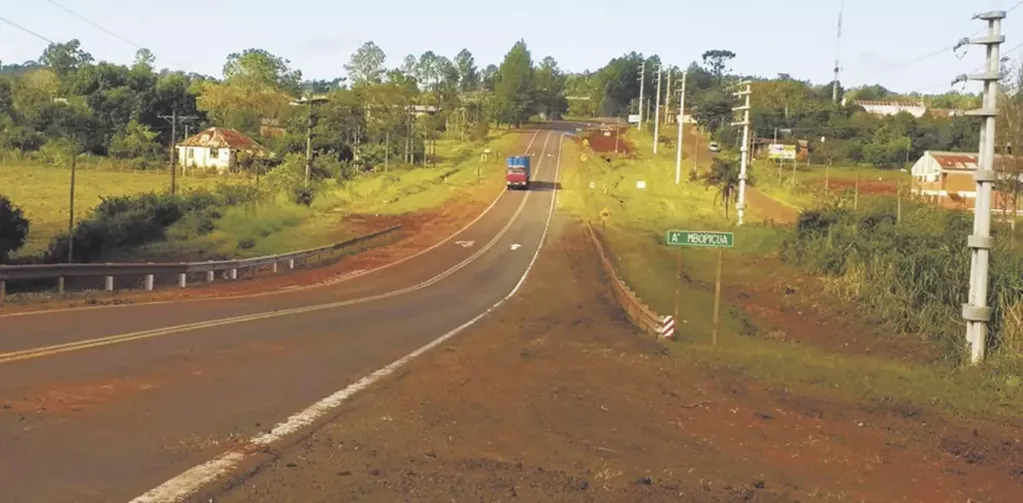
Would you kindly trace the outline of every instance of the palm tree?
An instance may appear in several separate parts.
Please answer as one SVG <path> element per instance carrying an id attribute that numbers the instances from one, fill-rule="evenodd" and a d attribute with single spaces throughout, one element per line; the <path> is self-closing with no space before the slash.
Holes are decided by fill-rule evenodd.
<path id="1" fill-rule="evenodd" d="M 724 215 L 726 219 L 729 217 L 729 207 L 736 199 L 738 195 L 740 168 L 738 161 L 733 158 L 718 156 L 714 160 L 710 171 L 705 174 L 703 179 L 705 187 L 709 189 L 712 187 L 717 189 L 716 200 L 720 200 L 724 208 Z M 752 178 L 751 173 L 747 172 L 747 183 L 752 185 Z"/>

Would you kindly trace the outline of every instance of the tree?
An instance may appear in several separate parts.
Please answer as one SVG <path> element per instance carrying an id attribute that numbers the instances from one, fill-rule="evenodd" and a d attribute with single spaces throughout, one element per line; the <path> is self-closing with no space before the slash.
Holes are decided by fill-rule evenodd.
<path id="1" fill-rule="evenodd" d="M 25 218 L 21 209 L 13 204 L 6 196 L 0 194 L 0 262 L 2 262 L 13 252 L 18 250 L 25 244 L 30 227 L 30 222 Z"/>
<path id="2" fill-rule="evenodd" d="M 549 119 L 560 118 L 568 108 L 568 103 L 565 97 L 566 78 L 553 57 L 547 56 L 542 61 L 535 73 L 535 85 L 537 92 L 536 103 L 539 112 L 543 112 Z"/>
<path id="3" fill-rule="evenodd" d="M 353 85 L 363 85 L 369 83 L 380 83 L 385 72 L 385 66 L 386 56 L 383 50 L 378 47 L 374 42 L 368 41 L 359 48 L 352 56 L 349 63 L 344 66 Z"/>
<path id="4" fill-rule="evenodd" d="M 498 116 L 498 123 L 504 122 L 509 124 L 520 125 L 528 119 L 534 108 L 534 70 L 531 55 L 524 40 L 519 40 L 506 55 L 497 73 L 494 98 Z"/>
<path id="5" fill-rule="evenodd" d="M 265 50 L 251 48 L 239 53 L 233 53 L 229 55 L 223 69 L 225 79 L 229 82 L 242 82 L 255 86 L 267 86 L 279 90 L 291 93 L 298 93 L 301 77 L 301 71 L 291 69 L 289 60 L 272 54 Z"/>
<path id="6" fill-rule="evenodd" d="M 722 81 L 724 75 L 728 70 L 728 63 L 737 56 L 733 51 L 716 49 L 705 51 L 701 57 L 706 67 L 719 83 Z"/>
<path id="7" fill-rule="evenodd" d="M 498 73 L 498 68 L 495 64 L 490 64 L 481 72 L 480 76 L 481 84 L 486 91 L 493 92 L 496 86 L 496 81 Z"/>
<path id="8" fill-rule="evenodd" d="M 464 93 L 476 90 L 479 86 L 480 82 L 480 76 L 475 64 L 474 57 L 468 49 L 462 49 L 456 56 L 454 62 L 458 72 L 459 90 Z"/>
<path id="9" fill-rule="evenodd" d="M 714 160 L 710 171 L 704 175 L 704 184 L 706 188 L 713 188 L 717 190 L 716 199 L 723 205 L 725 218 L 729 218 L 729 208 L 737 197 L 739 184 L 740 166 L 736 159 L 718 155 Z M 748 166 L 747 177 L 747 183 L 752 185 L 754 181 Z"/>
<path id="10" fill-rule="evenodd" d="M 77 39 L 73 39 L 65 43 L 51 43 L 45 50 L 40 58 L 40 62 L 44 65 L 52 69 L 60 77 L 66 77 L 83 66 L 90 64 L 94 61 L 92 55 L 81 49 L 80 43 Z"/>

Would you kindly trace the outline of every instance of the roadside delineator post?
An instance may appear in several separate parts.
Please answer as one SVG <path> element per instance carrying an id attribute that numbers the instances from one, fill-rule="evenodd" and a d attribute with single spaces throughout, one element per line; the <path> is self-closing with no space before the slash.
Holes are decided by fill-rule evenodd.
<path id="1" fill-rule="evenodd" d="M 180 288 L 185 288 L 187 285 L 187 274 L 185 273 L 180 273 L 178 279 L 178 283 Z"/>
<path id="2" fill-rule="evenodd" d="M 148 291 L 152 291 L 154 288 L 154 276 L 153 274 L 149 274 L 145 276 L 144 285 L 144 289 Z"/>
<path id="3" fill-rule="evenodd" d="M 109 292 L 114 290 L 114 277 L 112 276 L 106 276 L 105 279 L 105 290 Z"/>
<path id="4" fill-rule="evenodd" d="M 659 335 L 663 338 L 669 339 L 674 337 L 676 324 L 675 321 L 676 318 L 672 316 L 664 316 L 661 321 L 662 321 L 662 325 L 658 331 Z"/>

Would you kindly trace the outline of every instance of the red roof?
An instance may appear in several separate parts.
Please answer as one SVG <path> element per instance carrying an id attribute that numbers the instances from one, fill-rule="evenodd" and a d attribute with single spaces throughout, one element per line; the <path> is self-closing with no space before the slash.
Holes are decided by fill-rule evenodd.
<path id="1" fill-rule="evenodd" d="M 211 127 L 192 136 L 179 143 L 178 146 L 204 147 L 213 148 L 227 148 L 239 150 L 263 150 L 264 148 L 253 140 L 245 135 L 235 130 L 231 129 L 215 127 Z"/>
<path id="2" fill-rule="evenodd" d="M 977 169 L 978 161 L 978 154 L 954 153 L 949 153 L 943 152 L 937 153 L 933 152 L 929 154 L 944 169 L 965 169 L 970 170 Z"/>

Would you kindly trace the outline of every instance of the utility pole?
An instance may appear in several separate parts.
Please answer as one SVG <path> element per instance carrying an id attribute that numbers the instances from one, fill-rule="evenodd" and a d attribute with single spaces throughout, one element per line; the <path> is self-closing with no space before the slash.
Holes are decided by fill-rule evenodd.
<path id="1" fill-rule="evenodd" d="M 677 137 L 676 167 L 675 174 L 675 184 L 680 185 L 680 176 L 683 153 L 684 125 L 684 114 L 685 98 L 687 71 L 683 70 L 679 104 L 679 112 L 677 116 L 677 124 L 678 128 Z"/>
<path id="2" fill-rule="evenodd" d="M 670 123 L 671 117 L 671 112 L 672 84 L 672 80 L 673 68 L 669 65 L 666 81 L 666 85 L 667 87 L 665 95 L 665 111 L 664 120 L 666 124 Z"/>
<path id="3" fill-rule="evenodd" d="M 312 165 L 312 145 L 311 141 L 314 122 L 314 105 L 329 101 L 325 98 L 321 97 L 305 97 L 289 103 L 293 106 L 308 105 L 306 151 L 306 162 L 305 169 L 304 186 L 308 187 L 310 182 Z"/>
<path id="4" fill-rule="evenodd" d="M 653 149 L 653 153 L 656 154 L 658 149 L 659 137 L 660 113 L 662 71 L 662 67 L 658 65 L 657 74 L 657 93 L 655 101 L 655 119 L 654 128 Z"/>
<path id="5" fill-rule="evenodd" d="M 745 88 L 733 94 L 741 99 L 744 98 L 744 104 L 738 107 L 734 107 L 732 111 L 738 111 L 743 112 L 743 120 L 740 122 L 732 122 L 733 126 L 743 126 L 743 136 L 741 150 L 741 163 L 740 167 L 738 196 L 736 205 L 737 211 L 737 222 L 740 226 L 743 224 L 745 212 L 745 193 L 749 155 L 748 149 L 749 143 L 750 115 L 750 109 L 751 81 L 746 81 L 738 83 Z"/>
<path id="6" fill-rule="evenodd" d="M 981 130 L 978 168 L 975 172 L 976 191 L 973 235 L 968 237 L 967 244 L 971 251 L 971 268 L 968 303 L 963 305 L 962 315 L 966 323 L 966 337 L 970 352 L 970 363 L 975 365 L 984 360 L 992 309 L 987 304 L 990 253 L 994 240 L 990 237 L 992 184 L 998 178 L 993 168 L 997 108 L 997 96 L 999 91 L 1000 71 L 1000 47 L 1005 39 L 1001 32 L 1002 19 L 1006 17 L 1006 11 L 991 11 L 975 15 L 974 19 L 986 21 L 988 25 L 988 35 L 957 43 L 956 48 L 969 44 L 986 46 L 986 67 L 984 73 L 968 76 L 961 76 L 955 81 L 972 80 L 983 82 L 983 103 L 980 109 L 968 111 L 967 115 L 983 117 L 984 123 Z"/>
<path id="7" fill-rule="evenodd" d="M 643 130 L 644 115 L 644 94 L 645 72 L 645 65 L 646 67 L 645 60 L 641 65 L 640 86 L 639 109 L 639 119 L 638 130 L 641 131 Z"/>
<path id="8" fill-rule="evenodd" d="M 160 118 L 170 121 L 172 128 L 170 146 L 170 164 L 171 184 L 170 191 L 172 195 L 176 194 L 176 185 L 177 165 L 176 161 L 177 145 L 177 125 L 179 121 L 197 120 L 198 116 L 179 116 L 175 107 L 170 116 L 160 115 Z"/>
<path id="9" fill-rule="evenodd" d="M 73 253 L 74 245 L 73 234 L 75 218 L 74 219 L 75 203 L 76 175 L 78 147 L 77 142 L 73 140 L 71 155 L 71 172 L 70 183 L 69 206 L 68 241 L 67 263 L 73 263 Z M 60 283 L 63 285 L 63 278 Z"/>

